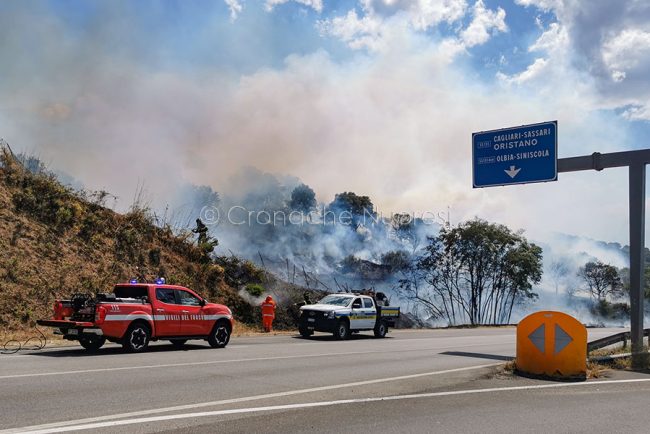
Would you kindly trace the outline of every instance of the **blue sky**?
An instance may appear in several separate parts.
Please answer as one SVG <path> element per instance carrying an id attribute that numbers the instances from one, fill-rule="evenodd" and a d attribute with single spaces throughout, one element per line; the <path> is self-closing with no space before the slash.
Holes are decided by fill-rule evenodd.
<path id="1" fill-rule="evenodd" d="M 624 172 L 564 176 L 555 184 L 472 191 L 469 160 L 471 132 L 556 119 L 560 126 L 560 156 L 643 148 L 650 129 L 650 6 L 636 0 L 623 0 L 614 13 L 602 13 L 610 6 L 606 0 L 419 0 L 330 0 L 125 1 L 55 0 L 49 1 L 9 1 L 0 3 L 0 54 L 5 61 L 0 71 L 0 134 L 16 148 L 33 152 L 93 188 L 105 188 L 129 199 L 139 181 L 145 181 L 155 202 L 163 202 L 168 192 L 182 183 L 208 184 L 220 192 L 243 166 L 253 166 L 270 173 L 297 176 L 316 190 L 320 200 L 329 201 L 336 192 L 351 190 L 370 195 L 385 212 L 409 209 L 439 211 L 451 206 L 459 219 L 477 215 L 536 232 L 566 232 L 626 243 L 626 180 Z M 606 208 L 602 203 L 603 195 L 613 198 Z M 557 212 L 575 207 L 585 212 Z M 544 225 L 536 224 L 539 215 L 546 216 Z M 142 170 L 143 162 L 156 171 Z"/>
<path id="2" fill-rule="evenodd" d="M 242 12 L 232 21 L 228 7 L 224 2 L 203 0 L 115 2 L 78 0 L 52 0 L 44 3 L 41 13 L 50 13 L 64 24 L 68 36 L 81 39 L 109 14 L 124 15 L 122 19 L 129 24 L 128 34 L 111 34 L 104 45 L 107 54 L 136 56 L 142 67 L 180 69 L 223 67 L 245 74 L 263 67 L 280 67 L 288 55 L 295 54 L 303 55 L 323 49 L 339 60 L 348 59 L 352 54 L 342 41 L 321 35 L 315 23 L 320 20 L 330 19 L 351 9 L 361 10 L 360 6 L 348 1 L 324 2 L 322 11 L 318 12 L 308 6 L 292 2 L 276 5 L 270 13 L 260 2 L 246 2 Z M 491 0 L 484 3 L 490 9 L 503 8 L 507 14 L 509 31 L 495 34 L 488 44 L 473 47 L 468 52 L 467 60 L 485 80 L 493 79 L 498 70 L 514 73 L 526 68 L 532 58 L 527 49 L 543 32 L 536 24 L 536 17 L 547 23 L 554 19 L 553 13 L 532 8 L 526 8 L 509 1 L 502 2 Z M 445 23 L 425 31 L 434 39 L 453 35 L 458 26 L 468 25 L 472 17 L 467 15 L 453 23 Z M 500 56 L 505 56 L 509 63 L 499 64 Z M 239 49 L 242 42 L 251 49 L 246 51 Z"/>

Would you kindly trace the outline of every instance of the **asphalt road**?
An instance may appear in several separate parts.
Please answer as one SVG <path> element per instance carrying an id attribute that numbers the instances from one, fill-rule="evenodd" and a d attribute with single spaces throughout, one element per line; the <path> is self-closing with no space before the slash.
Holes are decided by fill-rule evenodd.
<path id="1" fill-rule="evenodd" d="M 648 432 L 650 424 L 650 377 L 637 374 L 621 375 L 604 383 L 555 383 L 524 379 L 494 378 L 495 365 L 515 356 L 515 328 L 413 331 L 393 331 L 385 340 L 357 334 L 350 341 L 339 342 L 324 334 L 310 340 L 290 336 L 236 337 L 226 349 L 212 349 L 201 341 L 177 351 L 167 343 L 154 344 L 146 354 L 124 354 L 118 346 L 108 346 L 91 356 L 77 346 L 0 356 L 0 433 L 20 431 L 167 432 L 333 432 L 370 430 L 384 432 L 601 432 L 605 431 Z M 614 333 L 620 329 L 590 329 L 590 340 Z"/>

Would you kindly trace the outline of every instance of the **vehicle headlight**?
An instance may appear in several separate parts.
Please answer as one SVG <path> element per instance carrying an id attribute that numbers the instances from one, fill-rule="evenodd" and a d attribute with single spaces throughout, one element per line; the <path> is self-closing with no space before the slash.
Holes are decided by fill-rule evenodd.
<path id="1" fill-rule="evenodd" d="M 329 319 L 334 319 L 336 314 L 336 312 L 334 311 L 329 311 L 331 312 L 327 313 L 326 318 Z"/>

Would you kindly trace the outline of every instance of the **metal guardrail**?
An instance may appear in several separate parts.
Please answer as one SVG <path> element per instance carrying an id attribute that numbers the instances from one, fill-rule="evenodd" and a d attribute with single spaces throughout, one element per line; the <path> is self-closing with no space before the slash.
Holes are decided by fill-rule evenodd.
<path id="1" fill-rule="evenodd" d="M 623 347 L 627 346 L 627 341 L 631 339 L 631 334 L 628 330 L 628 332 L 623 332 L 609 336 L 589 342 L 587 346 L 587 351 L 588 353 L 595 350 L 609 346 L 615 344 L 619 342 L 623 342 Z M 643 336 L 650 338 L 650 328 L 648 329 L 644 329 Z"/>

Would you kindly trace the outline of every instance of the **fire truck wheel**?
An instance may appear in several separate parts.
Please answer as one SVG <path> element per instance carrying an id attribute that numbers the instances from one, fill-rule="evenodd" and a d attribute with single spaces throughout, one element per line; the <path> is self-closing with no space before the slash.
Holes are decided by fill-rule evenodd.
<path id="1" fill-rule="evenodd" d="M 103 336 L 83 336 L 79 340 L 80 345 L 89 352 L 93 352 L 99 350 L 104 344 L 106 340 Z"/>
<path id="2" fill-rule="evenodd" d="M 142 352 L 147 348 L 150 340 L 151 333 L 148 326 L 139 322 L 131 324 L 124 337 L 123 344 L 124 349 L 130 352 Z"/>
<path id="3" fill-rule="evenodd" d="M 335 338 L 339 340 L 345 340 L 349 339 L 351 334 L 350 331 L 348 322 L 344 320 L 341 320 L 338 324 L 334 333 Z"/>
<path id="4" fill-rule="evenodd" d="M 228 344 L 230 337 L 230 328 L 226 322 L 220 321 L 214 326 L 208 338 L 208 342 L 212 348 L 224 348 Z"/>
<path id="5" fill-rule="evenodd" d="M 387 332 L 387 328 L 386 324 L 382 321 L 381 320 L 374 330 L 374 336 L 377 338 L 383 338 L 386 336 Z"/>
<path id="6" fill-rule="evenodd" d="M 183 348 L 183 347 L 187 341 L 187 339 L 175 339 L 177 340 L 172 340 L 170 341 L 172 345 L 176 348 Z"/>

